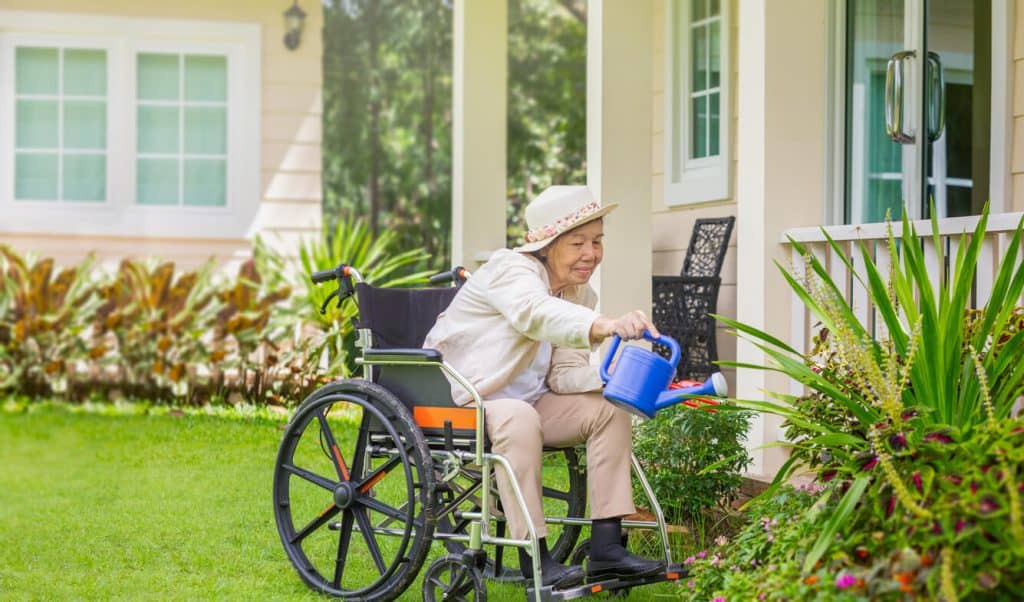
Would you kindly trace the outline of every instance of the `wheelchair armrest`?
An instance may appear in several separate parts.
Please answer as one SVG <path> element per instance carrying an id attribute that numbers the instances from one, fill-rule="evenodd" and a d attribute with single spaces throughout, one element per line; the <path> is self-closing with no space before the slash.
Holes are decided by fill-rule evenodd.
<path id="1" fill-rule="evenodd" d="M 442 356 L 440 352 L 433 349 L 409 348 L 405 349 L 365 349 L 363 357 L 364 361 L 368 363 L 381 362 L 423 361 L 435 363 L 442 363 Z"/>

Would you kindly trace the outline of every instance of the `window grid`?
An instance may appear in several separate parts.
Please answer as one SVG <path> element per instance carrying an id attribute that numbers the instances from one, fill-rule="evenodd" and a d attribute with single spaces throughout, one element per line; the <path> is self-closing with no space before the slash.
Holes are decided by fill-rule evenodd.
<path id="1" fill-rule="evenodd" d="M 717 156 L 719 150 L 717 142 L 718 128 L 712 128 L 721 110 L 721 106 L 712 114 L 712 103 L 720 99 L 721 85 L 721 74 L 717 86 L 711 87 L 711 57 L 713 49 L 712 30 L 717 23 L 721 35 L 721 15 L 719 3 L 708 0 L 694 0 L 694 16 L 702 13 L 706 17 L 690 20 L 690 41 L 697 40 L 700 33 L 704 33 L 702 47 L 703 65 L 696 64 L 699 56 L 696 52 L 692 52 L 690 69 L 692 74 L 703 72 L 702 89 L 697 90 L 695 85 L 690 87 L 688 109 L 690 113 L 691 133 L 689 137 L 688 151 L 690 159 L 699 159 Z M 702 5 L 702 12 L 698 13 L 698 4 Z M 691 43 L 691 52 L 697 48 Z"/>
<path id="2" fill-rule="evenodd" d="M 52 199 L 30 199 L 34 201 L 52 201 L 63 202 L 68 200 L 64 198 L 64 155 L 97 155 L 106 157 L 108 140 L 104 139 L 103 149 L 79 149 L 70 150 L 64 148 L 64 138 L 65 120 L 64 109 L 66 101 L 89 101 L 107 103 L 107 95 L 64 95 L 65 84 L 64 71 L 66 47 L 18 46 L 15 48 L 51 48 L 57 51 L 57 72 L 56 81 L 57 89 L 55 94 L 33 93 L 19 93 L 16 85 L 14 94 L 15 108 L 19 100 L 34 101 L 53 101 L 57 108 L 57 120 L 56 124 L 57 142 L 56 146 L 51 148 L 29 147 L 19 147 L 16 136 L 14 146 L 15 156 L 22 155 L 56 155 L 57 160 L 56 185 L 56 196 Z M 102 199 L 83 202 L 105 202 L 107 194 L 105 185 Z M 106 71 L 106 54 L 104 50 L 104 66 Z"/>
<path id="3" fill-rule="evenodd" d="M 185 61 L 188 56 L 204 56 L 196 54 L 168 53 L 138 53 L 135 58 L 136 62 L 136 76 L 138 80 L 139 57 L 145 54 L 173 54 L 177 57 L 178 95 L 177 100 L 144 100 L 136 97 L 136 115 L 141 107 L 173 107 L 178 109 L 178 136 L 176 153 L 148 152 L 136 151 L 136 165 L 140 164 L 142 159 L 175 159 L 177 163 L 177 201 L 175 206 L 185 206 L 185 161 L 191 159 L 202 159 L 227 161 L 227 143 L 225 139 L 225 152 L 216 154 L 185 152 L 185 136 L 186 132 L 185 115 L 188 108 L 196 107 L 203 108 L 223 108 L 227 117 L 229 99 L 226 95 L 224 101 L 203 101 L 186 99 L 186 76 Z M 136 203 L 140 195 L 138 185 L 136 191 Z M 141 126 L 137 128 L 136 137 L 140 136 Z M 222 205 L 226 205 L 228 200 L 224 197 Z M 161 206 L 158 202 L 151 206 Z"/>

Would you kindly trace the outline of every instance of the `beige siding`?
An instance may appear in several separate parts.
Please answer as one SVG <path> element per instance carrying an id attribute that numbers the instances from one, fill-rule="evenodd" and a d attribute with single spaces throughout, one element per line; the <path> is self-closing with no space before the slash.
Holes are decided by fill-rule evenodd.
<path id="1" fill-rule="evenodd" d="M 1014 120 L 1013 147 L 1011 161 L 1013 202 L 1011 211 L 1024 211 L 1024 0 L 1017 0 L 1015 8 L 1016 19 L 1013 40 L 1014 64 L 1012 88 L 1014 92 L 1013 108 Z"/>
<path id="2" fill-rule="evenodd" d="M 653 273 L 657 275 L 672 275 L 680 272 L 692 229 L 696 219 L 737 215 L 736 203 L 733 199 L 696 205 L 666 206 L 664 195 L 665 77 L 666 18 L 664 2 L 655 2 L 653 12 L 652 41 L 652 190 L 651 209 L 652 261 Z M 734 234 L 728 249 L 722 271 L 722 284 L 718 301 L 718 314 L 736 317 L 736 243 Z M 731 99 L 730 117 L 733 121 L 730 146 L 733 163 L 732 184 L 731 189 L 735 190 L 736 168 L 736 101 L 738 94 L 735 83 L 735 61 L 738 37 L 735 0 L 733 0 L 731 31 L 731 55 L 734 61 L 730 68 L 733 83 Z M 727 333 L 724 326 L 719 326 L 716 339 L 720 360 L 736 360 L 736 337 Z M 723 370 L 731 386 L 735 386 L 735 370 Z"/>
<path id="3" fill-rule="evenodd" d="M 75 262 L 90 252 L 96 252 L 101 259 L 114 263 L 122 257 L 154 256 L 174 260 L 184 266 L 195 266 L 211 256 L 222 262 L 234 262 L 250 254 L 251 236 L 258 233 L 287 252 L 294 252 L 297 241 L 318 231 L 321 218 L 321 70 L 323 13 L 318 2 L 300 2 L 307 15 L 301 45 L 294 51 L 287 50 L 281 42 L 284 34 L 282 14 L 290 2 L 263 0 L 240 2 L 229 0 L 178 0 L 174 2 L 131 2 L 124 0 L 4 0 L 4 10 L 52 12 L 54 19 L 65 19 L 74 14 L 212 21 L 257 24 L 261 27 L 261 128 L 262 132 L 260 172 L 247 175 L 260 181 L 260 203 L 247 238 L 231 239 L 140 238 L 136 237 L 20 235 L 0 234 L 0 242 L 6 242 L 21 250 L 54 256 L 63 263 Z"/>

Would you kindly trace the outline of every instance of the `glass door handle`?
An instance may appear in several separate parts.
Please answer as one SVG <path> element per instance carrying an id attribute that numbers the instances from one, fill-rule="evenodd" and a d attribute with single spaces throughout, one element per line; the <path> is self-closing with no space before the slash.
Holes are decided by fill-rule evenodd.
<path id="1" fill-rule="evenodd" d="M 903 104 L 905 75 L 905 64 L 911 59 L 915 57 L 915 51 L 901 51 L 892 55 L 889 59 L 886 66 L 885 92 L 884 97 L 886 129 L 887 135 L 894 141 L 901 144 L 914 144 L 914 133 L 904 131 L 905 117 Z"/>
<path id="2" fill-rule="evenodd" d="M 928 142 L 933 142 L 942 136 L 945 124 L 945 105 L 946 99 L 944 77 L 944 70 L 939 55 L 930 51 L 927 54 L 927 95 L 926 118 L 928 137 Z"/>

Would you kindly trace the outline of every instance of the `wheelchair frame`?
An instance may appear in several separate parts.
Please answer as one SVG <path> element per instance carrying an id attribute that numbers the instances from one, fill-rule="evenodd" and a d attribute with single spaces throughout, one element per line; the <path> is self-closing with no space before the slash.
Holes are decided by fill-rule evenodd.
<path id="1" fill-rule="evenodd" d="M 443 448 L 438 448 L 436 436 L 423 435 L 430 443 L 429 452 L 432 462 L 457 462 L 455 471 L 441 475 L 439 482 L 452 480 L 460 470 L 469 466 L 480 466 L 481 498 L 478 511 L 460 512 L 461 517 L 468 520 L 468 533 L 434 533 L 432 540 L 460 542 L 468 547 L 463 557 L 474 559 L 478 571 L 487 559 L 482 547 L 489 545 L 529 549 L 533 567 L 534 585 L 527 588 L 526 595 L 536 601 L 576 599 L 598 593 L 681 578 L 688 572 L 680 566 L 672 564 L 666 525 L 662 510 L 635 454 L 631 454 L 632 469 L 645 493 L 657 521 L 622 520 L 622 528 L 657 530 L 666 566 L 664 573 L 640 579 L 609 579 L 557 590 L 549 586 L 543 588 L 539 541 L 521 487 L 514 475 L 510 462 L 503 455 L 486 451 L 485 411 L 482 398 L 474 386 L 452 366 L 430 349 L 417 354 L 407 348 L 402 350 L 374 349 L 373 332 L 366 328 L 357 328 L 358 338 L 356 344 L 362 354 L 354 360 L 363 368 L 363 380 L 374 383 L 373 368 L 383 366 L 407 366 L 432 367 L 440 370 L 469 393 L 475 405 L 475 437 L 454 440 L 448 427 Z M 499 465 L 506 470 L 517 503 L 526 521 L 528 536 L 525 540 L 491 535 L 490 525 L 494 519 L 491 481 L 494 465 Z M 360 283 L 364 282 L 361 274 L 351 266 L 341 265 L 333 271 L 340 285 L 347 287 L 343 295 L 347 296 L 354 290 L 350 280 Z M 565 526 L 591 526 L 592 519 L 544 516 L 547 524 Z M 390 534 L 375 524 L 373 532 Z M 468 409 L 456 405 L 451 401 L 451 408 Z M 419 574 L 422 565 L 414 571 Z M 337 294 L 332 294 L 325 304 Z"/>

